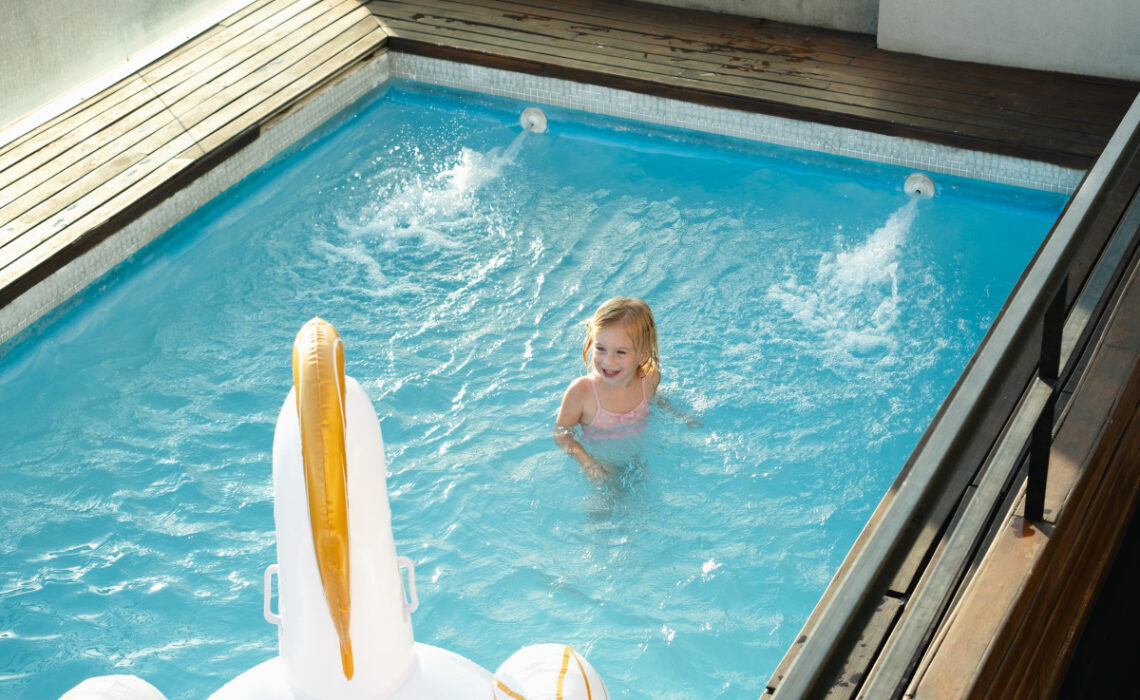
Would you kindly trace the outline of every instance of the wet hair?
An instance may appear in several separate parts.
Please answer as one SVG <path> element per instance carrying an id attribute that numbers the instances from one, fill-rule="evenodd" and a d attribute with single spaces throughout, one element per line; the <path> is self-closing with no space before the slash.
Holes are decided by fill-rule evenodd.
<path id="1" fill-rule="evenodd" d="M 643 355 L 647 355 L 647 360 L 638 367 L 638 377 L 644 377 L 654 368 L 659 366 L 659 359 L 656 326 L 650 307 L 641 299 L 622 297 L 615 297 L 608 300 L 598 307 L 593 316 L 586 324 L 587 331 L 583 345 L 583 360 L 589 366 L 589 353 L 593 346 L 597 333 L 606 328 L 620 325 L 625 328 L 634 345 L 634 349 L 639 358 Z"/>

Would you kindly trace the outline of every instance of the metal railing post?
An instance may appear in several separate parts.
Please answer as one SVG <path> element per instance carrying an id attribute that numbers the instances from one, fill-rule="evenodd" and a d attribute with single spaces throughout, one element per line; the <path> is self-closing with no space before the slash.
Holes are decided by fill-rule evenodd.
<path id="1" fill-rule="evenodd" d="M 1043 322 L 1041 349 L 1038 373 L 1040 380 L 1050 388 L 1050 395 L 1037 419 L 1032 433 L 1025 504 L 1025 520 L 1039 524 L 1044 521 L 1044 504 L 1058 393 L 1058 378 L 1060 374 L 1060 360 L 1065 317 L 1068 276 L 1065 276 L 1045 311 Z"/>

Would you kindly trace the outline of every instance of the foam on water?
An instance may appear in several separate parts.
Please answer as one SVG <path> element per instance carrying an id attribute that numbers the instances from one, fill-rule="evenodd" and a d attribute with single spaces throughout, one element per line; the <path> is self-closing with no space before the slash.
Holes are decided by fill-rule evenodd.
<path id="1" fill-rule="evenodd" d="M 843 362 L 861 362 L 869 356 L 877 355 L 888 358 L 897 350 L 898 342 L 895 335 L 900 303 L 906 302 L 900 295 L 900 277 L 906 277 L 906 270 L 900 270 L 902 250 L 917 215 L 919 199 L 914 196 L 890 216 L 886 223 L 853 248 L 822 254 L 813 280 L 802 283 L 793 276 L 781 283 L 771 285 L 766 293 L 799 323 L 819 337 L 820 345 L 832 360 Z M 923 281 L 916 275 L 910 275 L 917 284 Z"/>
<path id="2" fill-rule="evenodd" d="M 369 235 L 379 237 L 385 250 L 410 242 L 434 250 L 457 247 L 463 245 L 454 238 L 454 231 L 475 228 L 486 222 L 486 215 L 477 209 L 476 197 L 480 189 L 500 177 L 505 169 L 513 164 L 528 132 L 524 130 L 519 133 L 505 150 L 496 147 L 485 153 L 464 147 L 453 161 L 429 177 L 418 176 L 409 180 L 401 170 L 385 170 L 371 180 L 377 188 L 374 205 L 364 210 L 364 222 L 355 221 L 344 215 L 338 216 L 338 224 L 345 230 L 358 236 Z"/>

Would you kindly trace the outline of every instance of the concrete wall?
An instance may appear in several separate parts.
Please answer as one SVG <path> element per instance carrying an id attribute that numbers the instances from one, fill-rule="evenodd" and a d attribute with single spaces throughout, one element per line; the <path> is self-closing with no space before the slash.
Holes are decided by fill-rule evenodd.
<path id="1" fill-rule="evenodd" d="M 18 120 L 35 121 L 35 112 L 65 109 L 82 97 L 69 95 L 86 84 L 98 89 L 127 73 L 133 68 L 123 63 L 131 58 L 134 68 L 163 54 L 179 42 L 196 34 L 251 0 L 0 0 L 0 133 L 14 129 Z"/>
<path id="2" fill-rule="evenodd" d="M 693 9 L 706 10 L 804 25 L 869 34 L 876 33 L 879 0 L 651 0 L 656 4 Z"/>
<path id="3" fill-rule="evenodd" d="M 879 0 L 878 45 L 883 49 L 977 62 L 1128 79 L 1140 79 L 1140 0 Z"/>

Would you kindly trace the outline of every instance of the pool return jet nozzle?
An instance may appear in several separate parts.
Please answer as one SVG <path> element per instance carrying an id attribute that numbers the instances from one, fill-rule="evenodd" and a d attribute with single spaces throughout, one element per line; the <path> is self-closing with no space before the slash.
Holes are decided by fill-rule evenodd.
<path id="1" fill-rule="evenodd" d="M 527 107 L 522 112 L 520 116 L 520 124 L 525 131 L 536 133 L 547 133 L 547 117 L 541 109 L 534 107 Z"/>
<path id="2" fill-rule="evenodd" d="M 920 199 L 927 199 L 934 196 L 936 189 L 934 184 L 931 178 L 925 174 L 916 172 L 909 175 L 906 179 L 904 185 L 904 189 L 907 193 Z"/>
<path id="3" fill-rule="evenodd" d="M 522 130 L 502 155 L 502 160 L 506 162 L 513 162 L 519 151 L 523 141 L 529 133 L 543 134 L 547 132 L 547 117 L 541 109 L 534 107 L 527 107 L 522 112 L 519 120 Z"/>

